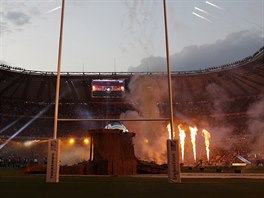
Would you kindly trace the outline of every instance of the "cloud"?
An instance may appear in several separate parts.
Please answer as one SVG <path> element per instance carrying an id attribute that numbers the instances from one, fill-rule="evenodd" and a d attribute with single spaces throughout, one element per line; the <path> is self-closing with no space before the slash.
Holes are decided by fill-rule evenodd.
<path id="1" fill-rule="evenodd" d="M 15 33 L 13 32 L 24 30 L 25 27 L 31 24 L 32 26 L 32 22 L 36 19 L 38 19 L 41 15 L 41 9 L 38 1 L 32 2 L 32 4 L 27 4 L 26 1 L 4 1 L 1 5 L 3 8 L 0 14 L 1 21 L 0 22 L 1 29 L 0 34 L 5 33 Z M 34 6 L 31 5 L 33 4 Z"/>
<path id="2" fill-rule="evenodd" d="M 264 45 L 264 38 L 262 37 L 260 32 L 245 30 L 238 32 L 232 33 L 228 35 L 223 40 L 218 40 L 214 43 L 210 44 L 205 44 L 200 46 L 194 45 L 188 46 L 184 48 L 178 53 L 171 55 L 171 71 L 184 71 L 200 69 L 227 64 L 244 58 L 251 55 Z M 147 58 L 142 59 L 141 64 L 137 66 L 128 68 L 129 71 L 166 71 L 166 61 L 165 57 L 156 57 L 152 56 Z"/>
<path id="3" fill-rule="evenodd" d="M 21 26 L 29 23 L 31 17 L 23 12 L 19 11 L 9 11 L 4 14 L 5 19 L 15 25 Z"/>
<path id="4" fill-rule="evenodd" d="M 11 30 L 9 28 L 7 23 L 3 22 L 0 21 L 0 35 L 4 32 L 11 32 Z M 0 14 L 1 14 L 1 13 L 0 12 Z"/>

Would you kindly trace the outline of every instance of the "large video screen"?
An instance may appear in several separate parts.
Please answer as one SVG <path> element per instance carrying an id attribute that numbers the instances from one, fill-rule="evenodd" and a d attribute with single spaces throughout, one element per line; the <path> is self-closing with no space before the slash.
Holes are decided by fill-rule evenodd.
<path id="1" fill-rule="evenodd" d="M 123 79 L 96 79 L 92 80 L 92 86 L 91 84 L 92 90 L 92 97 L 103 98 L 119 98 L 124 96 L 125 90 L 125 80 Z"/>

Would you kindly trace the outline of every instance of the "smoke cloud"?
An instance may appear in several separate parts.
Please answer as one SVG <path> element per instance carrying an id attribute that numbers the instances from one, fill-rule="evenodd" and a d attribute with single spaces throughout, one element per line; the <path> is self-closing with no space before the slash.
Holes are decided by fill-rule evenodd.
<path id="1" fill-rule="evenodd" d="M 65 143 L 62 142 L 61 147 L 61 165 L 73 165 L 81 162 L 86 161 L 88 160 L 90 156 L 89 155 L 89 145 L 88 147 L 75 145 L 72 146 L 67 144 L 67 142 Z"/>
<path id="2" fill-rule="evenodd" d="M 120 115 L 121 118 L 132 118 L 136 119 L 141 118 L 160 118 L 161 114 L 158 105 L 163 99 L 163 98 L 167 96 L 166 91 L 167 87 L 164 80 L 160 80 L 159 77 L 140 76 L 136 76 L 131 79 L 129 86 L 130 92 L 126 97 L 128 101 L 132 103 L 136 111 L 128 111 Z M 166 129 L 166 125 L 162 122 L 124 122 L 128 130 L 136 133 L 135 142 L 135 152 L 137 157 L 142 160 L 154 161 L 159 164 L 166 162 L 166 139 L 168 139 L 168 134 Z"/>
<path id="3" fill-rule="evenodd" d="M 122 23 L 122 27 L 124 30 L 124 39 L 121 39 L 122 43 L 120 43 L 120 47 L 122 51 L 128 51 L 127 45 L 130 48 L 138 49 L 139 46 L 142 51 L 135 50 L 136 52 L 141 54 L 144 56 L 150 56 L 154 51 L 153 43 L 154 36 L 156 31 L 155 30 L 157 26 L 157 18 L 155 10 L 157 2 L 155 1 L 127 1 L 123 0 L 122 3 L 126 10 L 126 14 L 124 15 Z M 124 41 L 127 43 L 123 43 Z"/>
<path id="4" fill-rule="evenodd" d="M 199 117 L 199 115 L 194 119 L 179 112 L 174 113 L 176 114 L 175 127 L 176 137 L 178 137 L 177 125 L 181 123 L 186 133 L 186 161 L 193 162 L 192 146 L 188 126 L 197 126 L 199 130 L 197 136 L 197 159 L 206 159 L 206 156 L 204 140 L 201 133 L 203 128 L 207 130 L 211 133 L 212 144 L 209 145 L 212 149 L 217 148 L 221 148 L 225 150 L 229 149 L 231 145 L 229 145 L 225 142 L 227 137 L 231 136 L 235 127 L 228 123 L 225 117 L 220 115 L 228 110 L 229 106 L 227 105 L 230 97 L 228 93 L 221 87 L 215 83 L 210 83 L 205 90 L 209 102 L 208 115 Z M 136 111 L 128 111 L 120 115 L 121 118 L 139 119 L 144 118 L 155 118 L 168 117 L 167 113 L 164 106 L 168 101 L 167 83 L 166 78 L 159 76 L 150 76 L 134 76 L 131 80 L 129 86 L 130 91 L 126 96 L 126 100 L 132 104 Z M 169 122 L 125 122 L 124 125 L 131 131 L 136 133 L 135 142 L 135 149 L 136 155 L 140 160 L 154 161 L 159 164 L 166 163 L 166 139 L 168 139 L 168 133 L 166 127 Z M 217 116 L 208 117 L 209 114 Z"/>
<path id="5" fill-rule="evenodd" d="M 250 132 L 252 139 L 252 152 L 257 153 L 259 153 L 264 152 L 264 132 L 263 134 L 264 128 L 264 96 L 262 96 L 258 101 L 249 106 L 247 113 L 248 117 L 248 121 L 247 123 L 248 127 L 248 131 Z"/>

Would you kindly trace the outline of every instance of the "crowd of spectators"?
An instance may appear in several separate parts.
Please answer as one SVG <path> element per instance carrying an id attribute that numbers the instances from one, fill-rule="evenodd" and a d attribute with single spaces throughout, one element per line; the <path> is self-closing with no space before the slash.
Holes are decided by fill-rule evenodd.
<path id="1" fill-rule="evenodd" d="M 0 98 L 0 136 L 9 137 L 18 131 L 33 120 L 31 124 L 18 134 L 18 137 L 43 137 L 47 138 L 52 137 L 54 112 L 54 104 L 52 103 L 23 101 Z M 261 96 L 246 96 L 221 100 L 204 100 L 175 102 L 173 106 L 175 111 L 176 116 L 200 119 L 200 117 L 207 120 L 208 123 L 213 123 L 216 127 L 220 119 L 225 121 L 220 123 L 232 126 L 234 135 L 240 136 L 248 133 L 248 128 L 247 124 L 249 107 L 260 99 Z M 97 102 L 92 101 L 85 103 L 64 103 L 59 105 L 59 118 L 70 118 L 74 119 L 91 118 L 98 119 L 102 118 L 117 119 L 124 113 L 129 110 L 138 111 L 131 104 L 120 102 Z M 13 166 L 38 163 L 45 163 L 45 159 L 46 153 L 40 152 L 37 148 L 35 153 L 28 150 L 23 153 L 13 155 L 11 150 L 5 150 L 6 153 L 1 152 L 0 159 L 0 166 Z M 88 130 L 92 129 L 103 128 L 108 124 L 107 121 L 80 121 L 76 122 L 59 122 L 58 129 L 59 136 L 65 137 L 72 134 L 85 135 Z M 246 155 L 250 152 L 245 149 L 248 143 L 240 138 L 235 138 L 227 141 L 233 141 L 231 152 L 217 150 L 214 156 L 218 156 L 211 162 L 220 163 L 224 161 L 229 163 L 233 158 L 235 152 Z M 195 71 L 193 72 L 205 72 L 218 69 L 222 69 L 253 60 L 257 56 L 264 51 L 264 46 L 260 50 L 253 55 L 237 62 L 219 67 L 209 68 L 205 70 Z M 166 103 L 161 103 L 156 105 L 159 108 L 161 117 L 169 117 L 169 105 Z M 12 67 L 2 64 L 0 67 L 9 70 L 25 70 L 20 68 Z"/>
<path id="2" fill-rule="evenodd" d="M 11 124 L 11 126 L 2 133 L 5 134 L 11 134 L 24 126 L 30 120 L 34 119 L 34 122 L 29 127 L 24 130 L 23 134 L 35 134 L 35 136 L 50 136 L 53 129 L 54 104 L 38 103 L 33 103 L 1 100 L 0 107 L 0 113 L 1 117 L 0 122 L 0 130 Z M 236 98 L 223 101 L 203 101 L 191 102 L 175 103 L 174 108 L 177 114 L 189 117 L 207 117 L 207 119 L 211 119 L 211 123 L 216 121 L 214 119 L 222 118 L 233 125 L 239 130 L 236 131 L 242 131 L 240 121 L 242 116 L 247 117 L 247 111 L 250 105 L 259 100 L 257 96 Z M 91 103 L 84 103 L 82 104 L 64 104 L 59 105 L 59 118 L 81 119 L 85 118 L 98 119 L 102 118 L 119 119 L 121 113 L 124 113 L 129 110 L 135 110 L 132 105 L 120 103 L 113 104 L 101 103 L 103 104 Z M 105 121 L 100 122 L 90 121 L 80 121 L 78 122 L 61 122 L 59 125 L 59 131 L 66 133 L 70 131 L 75 131 L 81 134 L 81 131 L 96 128 L 102 128 L 108 123 Z M 158 105 L 161 117 L 169 117 L 169 105 L 165 103 L 159 104 Z"/>
<path id="3" fill-rule="evenodd" d="M 37 145 L 33 145 L 29 147 L 24 146 L 23 142 L 15 141 L 11 141 L 5 148 L 1 150 L 0 155 L 0 167 L 24 167 L 30 165 L 34 165 L 39 164 L 43 165 L 47 163 L 47 145 L 44 143 L 40 143 Z M 3 143 L 3 140 L 0 140 L 0 143 Z"/>
<path id="4" fill-rule="evenodd" d="M 4 64 L 0 64 L 0 68 L 3 69 L 10 70 L 14 70 L 25 71 L 25 69 L 24 68 L 11 66 Z"/>
<path id="5" fill-rule="evenodd" d="M 230 114 L 246 114 L 250 106 L 261 99 L 261 96 L 257 96 L 253 95 L 255 96 L 247 96 L 221 100 L 213 100 L 191 101 L 175 103 L 174 103 L 173 107 L 175 111 L 181 114 L 183 114 L 187 116 L 209 116 L 207 115 L 214 116 L 226 116 Z M 168 110 L 169 105 L 166 103 L 159 103 L 158 106 L 163 115 L 169 115 L 169 108 Z"/>

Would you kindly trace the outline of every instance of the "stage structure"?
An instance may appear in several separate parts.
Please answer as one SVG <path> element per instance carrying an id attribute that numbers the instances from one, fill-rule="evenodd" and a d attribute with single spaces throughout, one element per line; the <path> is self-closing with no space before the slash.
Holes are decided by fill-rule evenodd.
<path id="1" fill-rule="evenodd" d="M 133 137 L 135 136 L 135 133 L 129 132 L 122 132 L 121 130 L 111 129 L 100 129 L 96 130 L 91 130 L 87 132 L 90 134 L 90 159 L 77 165 L 65 167 L 61 167 L 61 173 L 65 174 L 100 175 L 133 175 L 137 174 L 137 162 L 134 151 Z"/>
<path id="2" fill-rule="evenodd" d="M 127 132 L 123 132 L 119 130 L 109 130 L 106 129 L 102 130 L 97 130 L 91 131 L 91 142 L 92 142 L 91 146 L 92 150 L 91 155 L 94 164 L 97 169 L 95 174 L 119 175 L 132 175 L 136 174 L 136 158 L 134 152 L 134 147 L 132 139 L 135 135 L 135 133 Z"/>

